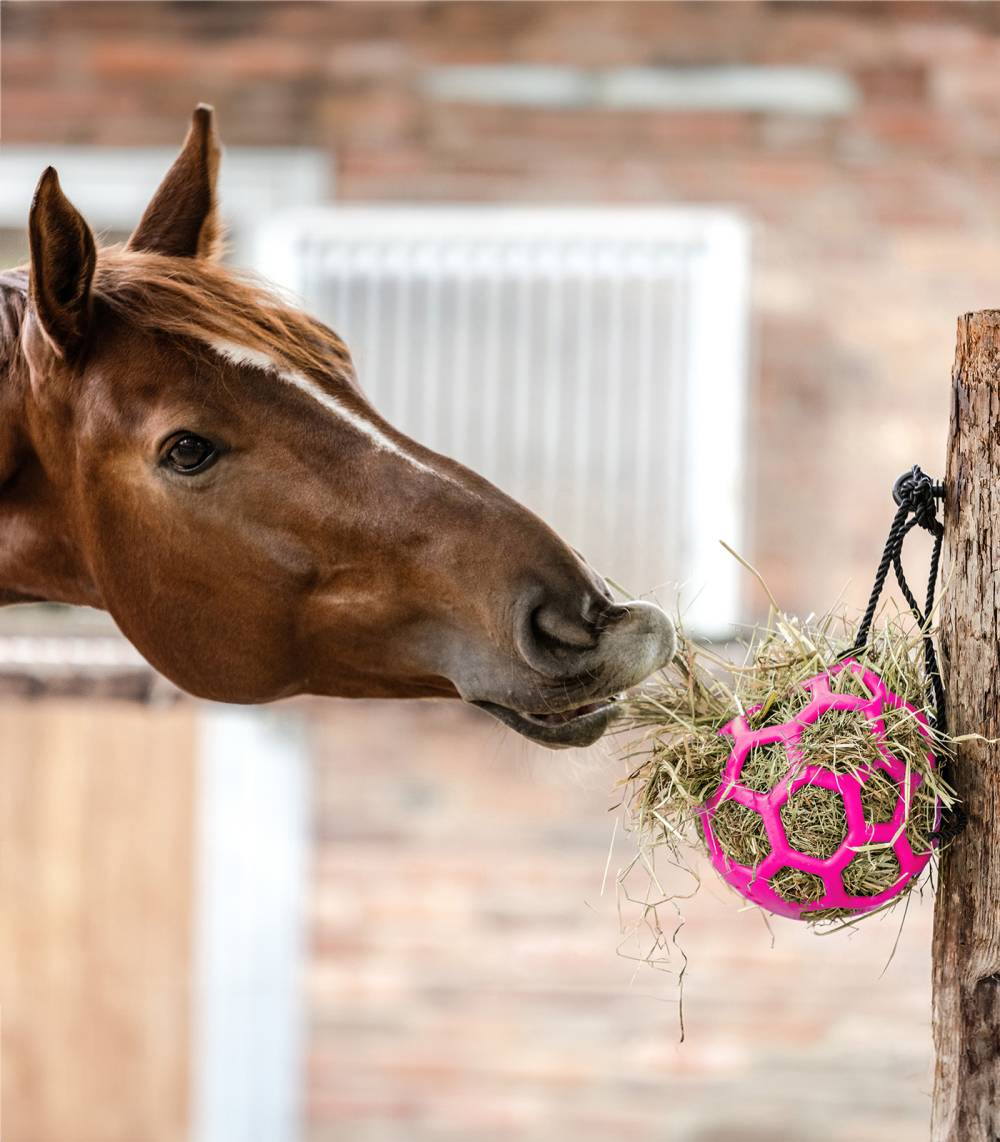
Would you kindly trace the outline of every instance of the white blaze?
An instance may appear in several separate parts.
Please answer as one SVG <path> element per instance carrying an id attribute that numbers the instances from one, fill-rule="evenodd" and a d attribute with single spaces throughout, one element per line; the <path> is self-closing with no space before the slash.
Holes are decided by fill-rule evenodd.
<path id="1" fill-rule="evenodd" d="M 213 340 L 208 343 L 212 349 L 225 359 L 237 365 L 253 367 L 273 374 L 307 395 L 326 410 L 368 438 L 379 449 L 398 456 L 419 470 L 451 482 L 450 478 L 430 467 L 409 453 L 374 424 L 344 404 L 314 381 L 299 372 L 285 369 L 265 353 L 245 346 L 222 340 Z"/>

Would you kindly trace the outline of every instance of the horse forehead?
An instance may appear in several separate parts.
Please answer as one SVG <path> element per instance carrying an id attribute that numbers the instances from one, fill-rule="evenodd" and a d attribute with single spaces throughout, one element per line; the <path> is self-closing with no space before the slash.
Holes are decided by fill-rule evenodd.
<path id="1" fill-rule="evenodd" d="M 357 408 L 346 403 L 315 380 L 298 371 L 286 368 L 266 353 L 253 347 L 220 339 L 215 339 L 206 343 L 218 356 L 235 365 L 265 371 L 308 397 L 325 415 L 335 419 L 340 425 L 365 438 L 368 443 L 379 451 L 400 459 L 417 472 L 451 483 L 455 482 L 451 476 L 424 462 L 402 442 L 386 432 L 376 421 Z"/>

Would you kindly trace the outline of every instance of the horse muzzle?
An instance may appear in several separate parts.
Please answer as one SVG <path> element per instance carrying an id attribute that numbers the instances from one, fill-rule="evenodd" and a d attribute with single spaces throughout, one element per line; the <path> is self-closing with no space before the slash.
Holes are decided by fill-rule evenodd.
<path id="1" fill-rule="evenodd" d="M 533 684 L 524 687 L 525 693 L 471 696 L 466 699 L 532 741 L 554 748 L 590 745 L 601 737 L 616 716 L 618 697 L 672 660 L 676 647 L 675 627 L 662 609 L 645 601 L 614 605 L 601 619 L 591 646 L 547 648 L 544 662 L 537 653 L 532 656 L 538 663 Z M 545 677 L 539 677 L 541 665 L 545 665 Z"/>

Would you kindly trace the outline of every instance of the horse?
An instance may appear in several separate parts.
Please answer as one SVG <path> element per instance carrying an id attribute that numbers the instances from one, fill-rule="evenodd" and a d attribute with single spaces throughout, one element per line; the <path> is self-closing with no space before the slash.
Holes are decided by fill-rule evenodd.
<path id="1" fill-rule="evenodd" d="M 29 263 L 0 275 L 0 604 L 52 601 L 104 609 L 144 657 L 178 687 L 196 696 L 228 703 L 263 703 L 297 694 L 392 698 L 457 698 L 483 709 L 527 738 L 552 747 L 586 745 L 600 738 L 615 714 L 615 698 L 670 661 L 676 645 L 672 623 L 660 608 L 646 601 L 617 602 L 603 579 L 543 521 L 474 472 L 406 437 L 383 419 L 364 396 L 344 341 L 266 283 L 221 264 L 217 180 L 221 152 L 211 107 L 198 105 L 180 151 L 126 244 L 100 248 L 51 167 L 42 173 L 29 211 Z"/>

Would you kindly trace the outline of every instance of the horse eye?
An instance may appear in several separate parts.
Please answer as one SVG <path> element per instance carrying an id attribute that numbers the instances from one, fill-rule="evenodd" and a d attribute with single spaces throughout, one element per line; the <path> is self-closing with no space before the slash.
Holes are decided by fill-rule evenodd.
<path id="1" fill-rule="evenodd" d="M 218 456 L 218 450 L 211 442 L 195 434 L 185 433 L 174 440 L 166 454 L 165 459 L 174 470 L 184 474 L 191 474 L 205 469 L 211 465 Z"/>

